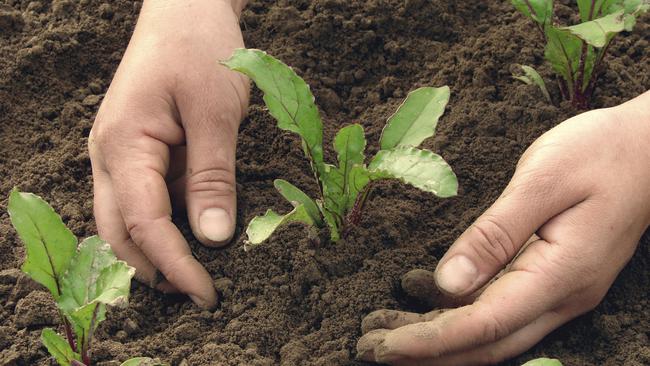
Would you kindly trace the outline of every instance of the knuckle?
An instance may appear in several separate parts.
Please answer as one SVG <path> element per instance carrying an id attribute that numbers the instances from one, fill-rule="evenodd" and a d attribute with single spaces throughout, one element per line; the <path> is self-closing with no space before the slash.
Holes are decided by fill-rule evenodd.
<path id="1" fill-rule="evenodd" d="M 214 167 L 197 171 L 191 171 L 188 175 L 188 194 L 198 194 L 207 192 L 213 195 L 221 195 L 225 196 L 234 195 L 236 190 L 235 185 L 235 178 L 234 169 L 223 167 Z"/>
<path id="2" fill-rule="evenodd" d="M 517 248 L 515 243 L 502 224 L 501 224 L 494 218 L 487 216 L 478 220 L 473 226 L 475 236 L 473 246 L 477 253 L 482 258 L 490 259 L 501 266 L 505 266 L 516 253 Z"/>
<path id="3" fill-rule="evenodd" d="M 95 153 L 104 151 L 116 141 L 117 130 L 115 128 L 111 128 L 109 124 L 101 121 L 101 117 L 97 117 L 90 132 L 88 142 L 88 146 L 91 153 Z"/>
<path id="4" fill-rule="evenodd" d="M 127 216 L 123 219 L 125 219 L 127 230 L 133 241 L 138 247 L 142 247 L 143 244 L 148 236 L 147 233 L 152 228 L 160 227 L 165 223 L 160 221 L 171 221 L 171 217 L 167 216 L 155 219 L 148 219 L 139 217 L 137 218 Z"/>

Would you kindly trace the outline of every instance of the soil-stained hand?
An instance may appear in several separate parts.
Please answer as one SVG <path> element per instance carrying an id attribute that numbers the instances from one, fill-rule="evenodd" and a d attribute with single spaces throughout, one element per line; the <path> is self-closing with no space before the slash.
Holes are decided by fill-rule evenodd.
<path id="1" fill-rule="evenodd" d="M 571 319 L 594 308 L 602 299 L 618 274 L 632 256 L 642 235 L 650 223 L 650 91 L 635 99 L 615 108 L 590 111 L 569 119 L 540 137 L 522 156 L 511 181 L 497 201 L 456 241 L 439 263 L 435 273 L 435 282 L 442 291 L 455 297 L 476 298 L 471 304 L 447 311 L 416 314 L 384 310 L 369 314 L 363 322 L 364 335 L 357 343 L 358 357 L 365 360 L 397 365 L 471 365 L 492 364 L 516 355 L 528 349 L 553 330 Z M 494 281 L 489 281 L 507 266 L 505 272 Z M 534 233 L 539 237 L 525 245 Z"/>
<path id="2" fill-rule="evenodd" d="M 238 20 L 243 0 L 145 0 L 135 31 L 97 115 L 89 140 L 94 184 L 94 209 L 99 235 L 111 244 L 116 255 L 137 269 L 136 278 L 165 292 L 179 291 L 188 295 L 200 306 L 208 308 L 216 304 L 216 295 L 210 275 L 193 256 L 185 239 L 171 220 L 172 205 L 186 208 L 194 235 L 204 245 L 219 246 L 228 242 L 233 235 L 236 217 L 235 152 L 238 126 L 247 109 L 249 88 L 248 79 L 217 64 L 218 60 L 228 59 L 235 48 L 244 47 Z"/>

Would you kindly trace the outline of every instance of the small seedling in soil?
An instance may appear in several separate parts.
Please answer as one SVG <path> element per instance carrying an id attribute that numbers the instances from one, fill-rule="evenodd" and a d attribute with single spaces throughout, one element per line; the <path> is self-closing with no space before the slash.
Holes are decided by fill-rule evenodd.
<path id="1" fill-rule="evenodd" d="M 21 269 L 34 280 L 48 289 L 56 302 L 65 334 L 65 338 L 52 329 L 47 328 L 42 331 L 41 340 L 50 353 L 61 366 L 74 366 L 91 365 L 90 354 L 94 331 L 105 318 L 107 306 L 125 307 L 128 303 L 130 284 L 136 270 L 115 257 L 109 245 L 97 236 L 88 237 L 77 246 L 77 238 L 63 223 L 59 215 L 41 198 L 31 193 L 23 193 L 14 188 L 10 194 L 8 208 L 12 223 L 26 247 L 26 258 Z M 122 364 L 128 366 L 143 365 L 152 360 L 138 357 Z"/>
<path id="2" fill-rule="evenodd" d="M 539 358 L 527 362 L 521 366 L 562 366 L 562 364 L 559 360 L 555 359 L 545 358 Z"/>
<path id="3" fill-rule="evenodd" d="M 417 147 L 427 138 L 433 136 L 438 120 L 444 112 L 450 93 L 448 86 L 438 88 L 424 87 L 411 92 L 393 116 L 389 118 L 380 138 L 380 149 L 367 166 L 364 152 L 366 145 L 364 130 L 360 124 L 352 124 L 343 128 L 336 134 L 333 145 L 338 159 L 338 166 L 324 162 L 323 153 L 323 128 L 321 119 L 309 86 L 288 66 L 262 51 L 250 49 L 238 49 L 229 60 L 222 62 L 225 66 L 249 76 L 264 93 L 263 98 L 270 113 L 277 121 L 279 128 L 294 132 L 300 136 L 303 150 L 310 162 L 315 179 L 318 184 L 320 198 L 315 200 L 287 181 L 280 179 L 275 180 L 274 184 L 277 189 L 295 208 L 287 214 L 281 215 L 269 210 L 262 216 L 255 217 L 247 227 L 247 246 L 261 244 L 281 225 L 296 222 L 320 228 L 326 225 L 329 229 L 331 240 L 337 242 L 344 228 L 360 223 L 362 211 L 373 183 L 383 179 L 397 179 L 442 198 L 456 195 L 458 186 L 456 177 L 448 164 L 438 154 Z"/>
<path id="4" fill-rule="evenodd" d="M 587 109 L 599 76 L 602 72 L 603 59 L 614 37 L 622 31 L 632 31 L 636 22 L 636 18 L 650 8 L 648 0 L 577 0 L 581 23 L 570 26 L 561 26 L 553 23 L 553 0 L 511 0 L 515 8 L 527 17 L 533 20 L 545 43 L 544 57 L 559 76 L 558 81 L 563 98 L 570 100 L 575 107 L 581 109 Z M 538 73 L 524 70 L 524 77 L 518 77 L 521 81 L 538 85 L 544 92 L 545 88 Z"/>

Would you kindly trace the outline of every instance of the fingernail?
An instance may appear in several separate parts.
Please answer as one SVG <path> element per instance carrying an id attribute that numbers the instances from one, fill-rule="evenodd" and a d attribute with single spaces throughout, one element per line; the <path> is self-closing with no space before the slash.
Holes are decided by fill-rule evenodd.
<path id="1" fill-rule="evenodd" d="M 204 309 L 208 307 L 208 305 L 206 301 L 200 297 L 199 296 L 188 294 L 190 295 L 188 295 L 193 302 L 200 307 Z"/>
<path id="2" fill-rule="evenodd" d="M 436 283 L 440 289 L 450 294 L 461 294 L 470 288 L 476 281 L 479 273 L 477 268 L 472 261 L 463 255 L 456 255 L 446 262 L 442 266 L 436 273 Z"/>
<path id="3" fill-rule="evenodd" d="M 202 234 L 209 240 L 217 242 L 223 242 L 229 240 L 232 235 L 233 227 L 230 217 L 227 211 L 221 208 L 209 208 L 202 212 L 199 218 L 199 226 Z"/>
<path id="4" fill-rule="evenodd" d="M 205 298 L 194 295 L 188 294 L 188 295 L 193 302 L 202 309 L 211 311 L 215 309 L 218 305 L 218 299 L 216 299 L 206 300 Z"/>

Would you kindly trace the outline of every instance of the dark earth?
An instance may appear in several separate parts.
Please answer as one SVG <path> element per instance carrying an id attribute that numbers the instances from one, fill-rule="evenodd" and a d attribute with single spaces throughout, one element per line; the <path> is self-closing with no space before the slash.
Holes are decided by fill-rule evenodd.
<path id="1" fill-rule="evenodd" d="M 371 155 L 375 153 L 382 126 L 409 90 L 426 85 L 450 85 L 452 97 L 435 136 L 423 145 L 443 155 L 458 175 L 460 190 L 458 197 L 442 200 L 394 181 L 378 185 L 361 222 L 339 244 L 315 243 L 298 224 L 280 230 L 269 242 L 248 252 L 243 251 L 243 224 L 270 207 L 285 213 L 289 206 L 273 187 L 273 179 L 282 177 L 314 194 L 316 190 L 296 137 L 277 128 L 263 106 L 259 92 L 253 94 L 249 117 L 241 124 L 237 163 L 239 216 L 238 233 L 230 246 L 222 250 L 204 248 L 195 241 L 182 212 L 174 219 L 189 239 L 196 257 L 208 268 L 223 299 L 216 311 L 202 311 L 183 297 L 166 297 L 136 282 L 128 309 L 111 311 L 99 330 L 93 356 L 98 365 L 114 365 L 136 354 L 154 357 L 175 365 L 362 365 L 354 360 L 361 319 L 375 309 L 430 310 L 409 300 L 400 284 L 402 275 L 415 268 L 431 270 L 457 236 L 496 199 L 513 172 L 518 157 L 537 136 L 578 112 L 560 98 L 533 26 L 504 1 L 378 0 L 255 0 L 244 11 L 241 20 L 247 46 L 263 49 L 294 67 L 310 84 L 324 115 L 326 146 L 331 146 L 333 135 L 340 127 L 356 121 L 364 125 Z M 122 0 L 0 0 L 0 365 L 55 365 L 38 339 L 43 327 L 56 325 L 56 311 L 50 297 L 17 270 L 25 254 L 6 212 L 6 198 L 13 186 L 41 195 L 53 205 L 78 237 L 94 235 L 91 170 L 86 145 L 95 114 L 133 30 L 141 2 Z M 646 235 L 634 256 L 599 307 L 555 331 L 523 356 L 504 364 L 517 365 L 538 356 L 558 357 L 567 365 L 650 365 L 650 233 Z M 605 71 L 594 93 L 593 108 L 613 106 L 650 89 L 649 16 L 643 17 L 632 34 L 619 35 L 612 46 Z M 534 65 L 546 79 L 556 104 L 548 104 L 537 89 L 510 78 L 515 63 Z M 571 21 L 573 1 L 556 1 L 556 12 L 562 21 Z"/>

